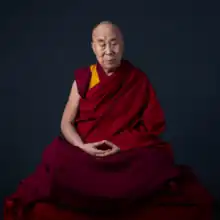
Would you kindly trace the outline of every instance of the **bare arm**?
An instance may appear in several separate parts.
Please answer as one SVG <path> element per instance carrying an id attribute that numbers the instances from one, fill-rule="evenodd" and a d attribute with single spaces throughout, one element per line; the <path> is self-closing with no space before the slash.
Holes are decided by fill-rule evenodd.
<path id="1" fill-rule="evenodd" d="M 67 103 L 64 110 L 61 122 L 61 130 L 63 134 L 67 141 L 71 144 L 79 147 L 82 148 L 84 144 L 81 138 L 74 127 L 74 126 L 70 123 L 74 121 L 78 110 L 79 101 L 80 99 L 80 95 L 79 95 L 76 82 L 74 80 L 72 87 Z"/>
<path id="2" fill-rule="evenodd" d="M 61 122 L 61 129 L 62 133 L 67 141 L 71 144 L 80 148 L 91 155 L 96 156 L 106 156 L 113 153 L 117 152 L 119 148 L 105 140 L 98 142 L 92 143 L 88 143 L 84 144 L 81 138 L 72 124 L 72 123 L 75 119 L 78 109 L 79 105 L 80 95 L 79 95 L 76 82 L 74 80 L 72 87 L 67 103 L 64 110 Z M 104 145 L 102 144 L 106 144 L 109 145 L 112 150 L 110 151 L 98 149 L 99 146 Z"/>

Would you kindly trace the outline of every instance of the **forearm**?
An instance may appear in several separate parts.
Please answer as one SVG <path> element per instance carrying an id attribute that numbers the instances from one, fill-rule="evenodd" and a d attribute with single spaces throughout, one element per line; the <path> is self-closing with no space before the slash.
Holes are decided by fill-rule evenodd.
<path id="1" fill-rule="evenodd" d="M 61 129 L 62 133 L 67 141 L 71 144 L 75 146 L 77 146 L 81 148 L 82 148 L 83 144 L 84 144 L 81 138 L 77 132 L 76 130 L 71 123 L 67 123 L 63 125 L 61 125 Z"/>

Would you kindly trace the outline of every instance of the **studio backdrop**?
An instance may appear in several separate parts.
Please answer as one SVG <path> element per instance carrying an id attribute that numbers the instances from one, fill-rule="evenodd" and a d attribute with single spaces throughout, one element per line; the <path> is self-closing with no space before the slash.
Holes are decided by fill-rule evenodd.
<path id="1" fill-rule="evenodd" d="M 220 77 L 217 67 L 219 60 L 219 25 L 218 6 L 211 4 L 207 5 L 204 1 L 164 1 L 160 0 L 148 1 L 108 1 L 104 3 L 100 0 L 87 1 L 83 0 L 69 1 L 22 1 L 13 1 L 1 3 L 1 56 L 0 93 L 1 97 L 0 110 L 1 133 L 0 144 L 1 149 L 0 158 L 0 171 L 1 175 L 0 194 L 2 198 L 14 191 L 19 181 L 29 175 L 40 161 L 42 151 L 60 133 L 60 122 L 64 107 L 68 97 L 73 80 L 73 71 L 77 68 L 89 65 L 96 61 L 91 49 L 91 31 L 94 25 L 103 20 L 110 20 L 120 26 L 123 32 L 125 40 L 125 57 L 146 72 L 154 87 L 165 113 L 167 121 L 167 127 L 164 138 L 172 144 L 177 163 L 191 165 L 202 182 L 216 198 L 220 200 L 220 158 L 220 93 L 217 87 Z"/>

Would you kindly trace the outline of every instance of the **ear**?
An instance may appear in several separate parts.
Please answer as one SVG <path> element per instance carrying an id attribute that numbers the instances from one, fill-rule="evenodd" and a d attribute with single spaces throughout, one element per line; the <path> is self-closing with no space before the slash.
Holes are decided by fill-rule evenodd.
<path id="1" fill-rule="evenodd" d="M 94 55 L 95 53 L 95 44 L 92 40 L 91 45 L 91 47 L 93 51 Z"/>

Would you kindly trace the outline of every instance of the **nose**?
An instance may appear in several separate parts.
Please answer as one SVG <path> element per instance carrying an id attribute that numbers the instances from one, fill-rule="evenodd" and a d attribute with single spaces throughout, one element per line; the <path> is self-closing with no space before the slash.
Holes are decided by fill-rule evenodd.
<path id="1" fill-rule="evenodd" d="M 107 55 L 110 54 L 112 54 L 112 49 L 110 44 L 107 44 L 106 49 L 106 51 L 105 51 Z"/>

